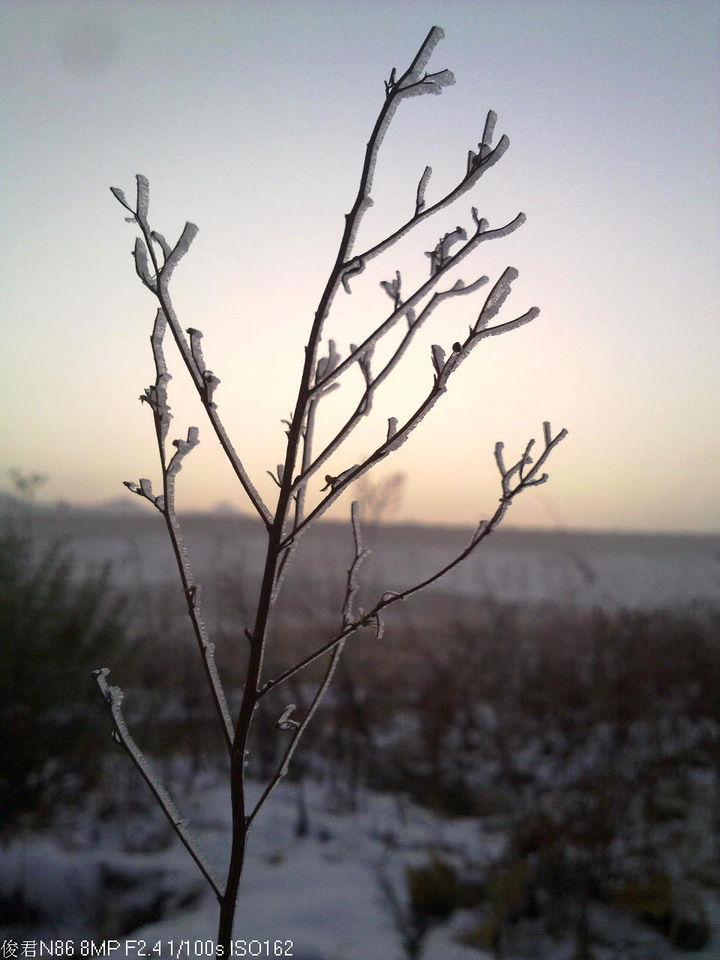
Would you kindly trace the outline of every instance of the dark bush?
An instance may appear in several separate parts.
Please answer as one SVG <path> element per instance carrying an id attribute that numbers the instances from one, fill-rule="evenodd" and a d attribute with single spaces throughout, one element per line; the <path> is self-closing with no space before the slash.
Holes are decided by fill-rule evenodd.
<path id="1" fill-rule="evenodd" d="M 91 669 L 128 646 L 128 620 L 125 601 L 111 591 L 108 568 L 79 577 L 68 551 L 58 544 L 36 550 L 28 518 L 5 517 L 0 532 L 0 630 L 3 664 L 0 674 L 0 818 L 6 829 L 23 813 L 47 811 L 56 801 L 76 798 L 96 776 L 103 741 L 93 717 L 102 715 Z"/>

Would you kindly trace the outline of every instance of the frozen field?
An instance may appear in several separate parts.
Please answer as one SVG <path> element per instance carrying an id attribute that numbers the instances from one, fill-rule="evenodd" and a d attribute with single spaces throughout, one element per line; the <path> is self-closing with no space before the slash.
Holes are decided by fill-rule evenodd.
<path id="1" fill-rule="evenodd" d="M 657 609 L 700 602 L 720 603 L 720 536 L 565 533 L 525 531 L 504 527 L 494 533 L 462 565 L 433 586 L 442 593 L 514 603 L 545 602 L 588 609 L 598 604 L 604 608 Z M 142 512 L 120 515 L 70 511 L 45 515 L 37 528 L 43 539 L 65 538 L 76 557 L 86 565 L 112 561 L 114 582 L 130 590 L 142 583 L 155 585 L 174 582 L 173 558 L 161 518 Z M 372 555 L 362 568 L 362 582 L 370 589 L 401 589 L 435 572 L 466 546 L 472 531 L 454 528 L 390 526 L 365 533 Z M 192 515 L 182 520 L 191 561 L 197 578 L 206 591 L 214 580 L 238 578 L 251 589 L 260 572 L 266 535 L 258 523 L 234 516 Z M 305 596 L 316 596 L 321 603 L 341 584 L 353 554 L 349 524 L 324 524 L 300 541 L 290 578 Z"/>
<path id="2" fill-rule="evenodd" d="M 510 854 L 511 815 L 491 810 L 471 816 L 421 803 L 411 789 L 359 787 L 352 806 L 337 786 L 343 776 L 335 756 L 322 753 L 335 742 L 326 732 L 316 748 L 314 776 L 282 784 L 252 828 L 248 868 L 235 936 L 254 943 L 262 956 L 265 943 L 292 941 L 290 956 L 300 960 L 491 960 L 498 955 L 468 944 L 486 915 L 463 906 L 432 922 L 413 953 L 407 942 L 410 916 L 408 870 L 441 860 L 472 880 Z M 148 958 L 210 956 L 218 908 L 124 755 L 115 755 L 100 786 L 84 795 L 82 809 L 60 814 L 42 830 L 28 829 L 7 837 L 0 848 L 0 943 L 69 940 L 119 943 L 114 956 L 139 957 L 142 940 Z M 667 610 L 720 603 L 720 537 L 563 534 L 503 529 L 492 536 L 470 560 L 435 586 L 432 595 L 407 606 L 417 624 L 454 616 L 466 601 L 483 598 L 515 604 L 546 603 L 571 610 L 569 622 L 592 623 L 572 611 Z M 720 725 L 695 706 L 694 713 L 679 703 L 664 727 L 632 726 L 631 798 L 645 782 L 666 803 L 648 829 L 668 862 L 702 905 L 712 929 L 709 941 L 693 952 L 674 949 L 658 931 L 598 899 L 591 904 L 594 960 L 719 960 L 720 913 L 714 857 L 720 780 L 706 749 L 716 750 Z M 152 513 L 36 512 L 33 523 L 40 546 L 62 540 L 83 568 L 111 562 L 113 583 L 154 607 L 163 619 L 175 615 L 165 601 L 165 588 L 178 589 L 165 527 Z M 552 725 L 552 712 L 527 729 L 510 709 L 497 736 L 492 706 L 479 703 L 477 715 L 488 718 L 489 741 L 510 752 L 521 783 L 535 783 L 540 800 L 557 788 L 556 809 L 562 799 L 557 771 L 587 770 L 601 779 L 605 723 L 588 721 L 584 734 L 576 707 L 570 726 Z M 251 601 L 262 561 L 264 534 L 258 524 L 241 518 L 211 515 L 183 519 L 191 560 L 211 610 L 229 583 Z M 400 590 L 434 573 L 467 545 L 471 531 L 390 526 L 365 534 L 373 556 L 361 567 L 361 586 L 370 600 L 388 589 Z M 195 768 L 175 740 L 158 762 L 162 776 L 219 873 L 225 868 L 230 837 L 227 792 L 216 766 Z M 302 542 L 288 581 L 289 608 L 299 619 L 336 606 L 353 552 L 349 526 L 329 523 Z M 566 931 L 552 936 L 526 918 L 517 924 L 511 960 L 572 960 L 576 942 Z M 397 742 L 424 742 L 405 709 L 412 697 L 403 699 L 386 728 L 378 722 L 376 748 L 389 757 Z M 464 752 L 450 753 L 458 727 L 451 724 L 439 758 L 460 771 Z M 334 731 L 332 710 L 343 706 L 330 695 L 318 730 Z M 454 674 L 451 700 L 438 700 L 437 717 L 460 695 L 461 678 Z M 686 737 L 688 775 L 675 780 Z M 652 629 L 675 622 L 667 611 L 650 619 Z M 607 620 L 631 625 L 636 618 L 619 615 Z M 483 756 L 474 740 L 466 756 Z M 620 740 L 610 752 L 621 766 Z M 389 656 L 377 676 L 387 673 L 393 662 Z M 483 759 L 477 776 L 491 776 Z M 631 841 L 618 831 L 619 850 Z M 148 720 L 163 722 L 148 706 Z M 633 687 L 619 697 L 638 697 Z M 649 654 L 641 653 L 644 674 Z M 422 688 L 437 696 L 439 687 Z"/>
<path id="3" fill-rule="evenodd" d="M 267 956 L 265 944 L 283 943 L 282 955 L 301 960 L 400 960 L 406 956 L 402 933 L 408 908 L 403 871 L 409 865 L 426 863 L 432 850 L 458 865 L 490 863 L 506 848 L 506 837 L 474 818 L 442 819 L 400 797 L 366 792 L 356 813 L 328 810 L 326 791 L 320 785 L 306 784 L 303 789 L 310 812 L 308 832 L 298 837 L 298 785 L 285 783 L 259 818 L 250 840 L 247 875 L 236 920 L 235 939 L 246 941 L 246 956 Z M 113 948 L 111 956 L 160 960 L 211 957 L 217 922 L 217 902 L 199 878 L 185 850 L 176 843 L 164 847 L 165 824 L 153 809 L 143 825 L 131 823 L 128 834 L 134 834 L 135 849 L 98 823 L 91 811 L 82 825 L 59 840 L 13 841 L 5 847 L 0 892 L 6 895 L 32 878 L 30 907 L 38 912 L 34 924 L 0 927 L 0 943 L 69 940 Z M 658 934 L 597 905 L 592 916 L 596 930 L 606 929 L 615 946 L 595 949 L 595 960 L 716 960 L 720 953 L 720 935 L 700 951 L 674 949 Z M 184 799 L 183 810 L 191 815 L 198 839 L 215 864 L 226 864 L 229 828 L 227 795 L 223 789 L 205 788 Z M 419 946 L 418 960 L 494 960 L 492 953 L 462 944 L 463 931 L 472 927 L 470 912 L 459 910 L 449 920 L 432 923 Z M 512 960 L 573 960 L 572 938 L 541 937 L 528 931 L 527 953 L 512 953 Z M 159 911 L 170 915 L 168 919 L 138 926 L 128 938 L 118 937 L 116 924 Z M 708 897 L 708 912 L 716 918 L 720 912 L 720 901 Z M 93 928 L 101 916 L 105 927 Z"/>

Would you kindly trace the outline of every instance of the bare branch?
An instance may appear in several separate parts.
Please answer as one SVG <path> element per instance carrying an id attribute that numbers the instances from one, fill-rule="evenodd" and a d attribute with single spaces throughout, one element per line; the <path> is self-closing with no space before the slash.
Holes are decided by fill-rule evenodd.
<path id="1" fill-rule="evenodd" d="M 249 828 L 256 815 L 277 785 L 287 774 L 290 763 L 302 737 L 327 691 L 334 674 L 344 646 L 344 639 L 337 642 L 333 647 L 329 663 L 324 676 L 318 687 L 303 719 L 296 726 L 291 740 L 275 773 L 270 780 L 246 820 L 246 830 Z"/>
<path id="2" fill-rule="evenodd" d="M 430 206 L 423 206 L 421 210 L 416 209 L 414 215 L 404 224 L 388 237 L 358 255 L 358 259 L 362 261 L 364 265 L 383 253 L 423 221 L 451 205 L 472 188 L 484 172 L 500 160 L 509 147 L 509 138 L 504 134 L 494 149 L 489 149 L 489 145 L 479 147 L 482 157 L 478 162 L 472 151 L 473 161 L 468 160 L 468 168 L 462 180 L 442 198 Z"/>
<path id="3" fill-rule="evenodd" d="M 124 697 L 123 691 L 118 686 L 109 686 L 106 679 L 110 672 L 108 667 L 93 671 L 98 687 L 111 715 L 114 725 L 113 735 L 115 740 L 123 746 L 150 789 L 171 825 L 220 901 L 223 896 L 223 888 L 211 865 L 188 826 L 188 821 L 181 816 L 167 791 L 152 768 L 148 760 L 138 747 L 128 729 L 122 713 L 121 705 Z"/>
<path id="4" fill-rule="evenodd" d="M 355 357 L 361 368 L 365 382 L 365 389 L 355 410 L 346 422 L 312 463 L 303 463 L 303 470 L 293 485 L 293 490 L 304 490 L 309 480 L 317 471 L 342 445 L 358 424 L 370 412 L 374 394 L 401 360 L 413 339 L 437 306 L 447 297 L 474 291 L 488 279 L 482 278 L 465 288 L 459 280 L 451 290 L 435 293 L 423 310 L 406 332 L 397 348 L 383 369 L 375 376 L 371 377 L 369 356 L 375 347 L 373 343 L 364 354 L 361 349 L 351 344 L 351 356 Z M 392 436 L 397 432 L 397 418 L 392 418 L 396 424 Z M 299 527 L 296 523 L 294 531 Z"/>
<path id="5" fill-rule="evenodd" d="M 528 487 L 540 484 L 547 480 L 547 474 L 536 477 L 552 451 L 567 435 L 567 430 L 563 429 L 552 439 L 550 425 L 547 421 L 543 426 L 546 448 L 529 473 L 520 478 L 514 487 L 509 483 L 513 476 L 520 471 L 520 465 L 527 466 L 526 456 L 533 441 L 527 446 L 522 458 L 507 472 L 502 461 L 502 444 L 496 444 L 496 455 L 502 483 L 502 494 L 499 505 L 490 520 L 481 521 L 466 548 L 448 563 L 431 575 L 413 586 L 401 591 L 386 591 L 374 606 L 353 622 L 344 624 L 342 630 L 332 639 L 272 680 L 266 682 L 261 691 L 263 695 L 283 683 L 321 657 L 343 645 L 349 637 L 360 629 L 375 625 L 380 635 L 381 614 L 384 609 L 423 590 L 444 576 L 461 563 L 498 527 L 515 497 Z"/>
<path id="6" fill-rule="evenodd" d="M 439 26 L 435 25 L 430 30 L 413 60 L 403 76 L 398 81 L 397 86 L 403 88 L 411 84 L 421 82 L 421 73 L 425 68 L 430 58 L 433 51 L 437 45 L 444 37 L 444 31 Z"/>
<path id="7" fill-rule="evenodd" d="M 136 175 L 136 209 L 135 211 L 138 221 L 147 221 L 148 210 L 149 206 L 149 183 L 146 177 L 142 175 Z"/>
<path id="8" fill-rule="evenodd" d="M 167 395 L 167 384 L 170 379 L 164 354 L 163 344 L 167 318 L 159 308 L 156 315 L 151 341 L 157 381 L 145 390 L 145 395 L 141 397 L 152 408 L 163 479 L 163 496 L 154 497 L 150 480 L 140 480 L 140 489 L 135 491 L 150 500 L 163 515 L 175 558 L 189 615 L 204 668 L 207 681 L 228 750 L 232 746 L 233 727 L 226 699 L 215 661 L 214 644 L 210 642 L 205 624 L 201 614 L 200 599 L 201 590 L 194 578 L 175 506 L 175 481 L 185 456 L 199 443 L 198 428 L 190 427 L 186 441 L 175 440 L 176 452 L 168 465 L 166 455 L 165 442 L 171 416 Z M 198 338 L 193 342 L 193 335 L 200 331 L 191 331 L 191 341 L 199 367 L 204 366 Z M 132 490 L 136 485 L 126 484 Z"/>
<path id="9" fill-rule="evenodd" d="M 136 238 L 133 254 L 135 264 L 136 272 L 138 276 L 145 286 L 153 292 L 156 292 L 156 286 L 157 276 L 151 273 L 148 262 L 148 252 L 143 242 L 140 238 Z"/>
<path id="10" fill-rule="evenodd" d="M 364 462 L 345 471 L 339 477 L 326 477 L 330 492 L 301 523 L 294 526 L 292 534 L 283 541 L 283 545 L 296 538 L 303 529 L 320 517 L 348 486 L 404 443 L 446 391 L 449 378 L 483 339 L 511 331 L 529 322 L 540 313 L 535 306 L 519 317 L 498 325 L 477 330 L 472 327 L 466 342 L 453 344 L 453 351 L 446 360 L 442 347 L 434 344 L 432 356 L 435 373 L 433 385 L 426 398 L 400 429 L 395 430 Z M 434 295 L 412 329 L 407 332 L 396 351 L 380 374 L 368 385 L 354 413 L 307 470 L 297 479 L 294 486 L 299 489 L 320 466 L 334 453 L 360 420 L 373 393 L 396 365 L 419 325 L 443 299 L 473 291 L 485 282 L 487 278 L 480 278 L 468 287 L 456 284 L 453 288 Z M 361 348 L 356 348 L 350 355 L 355 356 Z"/>
<path id="11" fill-rule="evenodd" d="M 186 223 L 180 238 L 172 250 L 162 235 L 151 229 L 147 217 L 149 194 L 148 180 L 140 174 L 136 178 L 138 193 L 138 205 L 135 210 L 129 205 L 124 193 L 118 188 L 111 188 L 111 192 L 122 206 L 133 214 L 131 220 L 139 226 L 143 239 L 137 239 L 134 255 L 137 273 L 144 284 L 157 298 L 162 312 L 202 401 L 217 437 L 235 473 L 255 508 L 267 526 L 271 525 L 273 518 L 247 473 L 242 462 L 229 438 L 211 396 L 220 381 L 211 371 L 201 370 L 197 360 L 197 353 L 186 338 L 174 310 L 169 290 L 169 282 L 173 272 L 179 261 L 188 250 L 199 229 L 193 224 Z M 153 241 L 160 247 L 163 255 L 163 263 L 159 264 Z"/>
<path id="12" fill-rule="evenodd" d="M 288 771 L 289 764 L 302 736 L 326 693 L 333 676 L 344 645 L 342 641 L 334 646 L 328 666 L 321 682 L 302 721 L 291 719 L 290 715 L 296 708 L 295 704 L 288 704 L 275 725 L 281 729 L 293 731 L 293 736 L 275 773 L 270 780 L 247 820 L 248 827 L 273 790 Z M 354 557 L 348 570 L 345 596 L 342 609 L 342 624 L 344 629 L 353 622 L 353 609 L 354 599 L 358 589 L 357 574 L 360 565 L 370 552 L 363 547 L 359 515 L 359 502 L 353 502 L 351 509 L 351 521 L 354 544 Z"/>
<path id="13" fill-rule="evenodd" d="M 502 227 L 491 230 L 486 229 L 486 221 L 479 221 L 476 231 L 457 253 L 447 258 L 441 267 L 407 299 L 398 306 L 383 323 L 358 346 L 354 348 L 346 359 L 338 364 L 321 382 L 323 389 L 340 376 L 370 348 L 375 346 L 379 340 L 393 328 L 402 316 L 406 315 L 430 293 L 432 293 L 437 284 L 444 275 L 457 266 L 482 242 L 506 236 L 518 229 L 525 221 L 525 215 L 521 212 L 511 221 Z M 319 384 L 313 389 L 318 389 Z"/>
<path id="14" fill-rule="evenodd" d="M 351 508 L 351 521 L 353 533 L 355 550 L 354 558 L 348 572 L 345 597 L 342 610 L 343 627 L 352 622 L 354 599 L 358 589 L 357 574 L 360 564 L 371 552 L 363 547 L 359 513 L 360 506 L 358 501 L 353 501 Z"/>

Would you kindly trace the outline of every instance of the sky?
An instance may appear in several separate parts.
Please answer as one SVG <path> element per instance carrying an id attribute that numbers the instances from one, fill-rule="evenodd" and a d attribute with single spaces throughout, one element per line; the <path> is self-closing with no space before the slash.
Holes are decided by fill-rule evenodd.
<path id="1" fill-rule="evenodd" d="M 270 508 L 278 491 L 268 474 L 284 459 L 284 424 L 295 402 L 306 337 L 357 189 L 364 151 L 392 66 L 404 71 L 433 24 L 445 29 L 428 70 L 452 69 L 457 82 L 439 95 L 402 101 L 378 158 L 374 201 L 358 236 L 358 249 L 370 247 L 409 217 L 424 166 L 433 168 L 426 199 L 432 202 L 464 176 L 468 149 L 477 149 L 488 108 L 498 113 L 496 139 L 507 133 L 511 148 L 457 204 L 415 230 L 337 298 L 325 330 L 343 354 L 386 315 L 391 303 L 379 285 L 401 267 L 406 290 L 428 278 L 428 252 L 445 232 L 471 224 L 472 205 L 497 228 L 524 211 L 528 222 L 511 236 L 482 245 L 448 280 L 497 279 L 508 265 L 520 271 L 499 321 L 541 307 L 535 322 L 480 344 L 450 382 L 447 393 L 400 451 L 376 468 L 374 483 L 399 471 L 406 477 L 396 520 L 473 525 L 494 511 L 500 491 L 493 446 L 502 439 L 510 462 L 548 422 L 569 432 L 548 461 L 549 482 L 518 497 L 507 520 L 515 526 L 610 531 L 720 533 L 720 167 L 720 9 L 715 2 L 526 0 L 234 2 L 89 2 L 0 2 L 1 166 L 0 489 L 11 489 L 11 469 L 48 476 L 40 498 L 87 506 L 127 495 L 123 480 L 161 479 L 150 411 L 137 398 L 155 378 L 149 339 L 156 306 L 136 277 L 131 256 L 135 233 L 108 187 L 133 195 L 135 173 L 150 178 L 150 224 L 174 242 L 188 220 L 201 231 L 172 278 L 173 301 L 183 326 L 202 329 L 206 363 L 222 381 L 215 398 L 237 450 Z M 387 418 L 414 411 L 432 386 L 431 346 L 464 339 L 484 300 L 483 290 L 439 308 L 395 378 L 378 392 L 375 408 L 326 471 L 337 474 L 367 456 L 385 437 Z M 173 438 L 198 425 L 201 439 L 177 479 L 180 509 L 208 509 L 222 502 L 253 512 L 220 453 L 175 352 L 169 350 Z M 327 440 L 359 395 L 358 369 L 318 409 L 318 441 Z M 332 516 L 347 516 L 352 492 L 339 501 Z M 323 477 L 310 487 L 317 501 Z"/>

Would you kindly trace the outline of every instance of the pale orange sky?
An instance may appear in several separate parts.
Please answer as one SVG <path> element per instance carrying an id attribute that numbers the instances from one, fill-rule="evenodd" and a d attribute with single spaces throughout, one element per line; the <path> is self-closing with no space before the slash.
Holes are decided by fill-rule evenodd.
<path id="1" fill-rule="evenodd" d="M 443 232 L 470 221 L 471 204 L 496 227 L 525 211 L 528 223 L 511 237 L 480 248 L 458 274 L 467 282 L 514 265 L 521 273 L 500 319 L 509 319 L 538 304 L 542 314 L 532 325 L 482 344 L 453 379 L 447 395 L 402 450 L 379 468 L 379 476 L 400 470 L 408 477 L 398 519 L 471 524 L 492 513 L 500 491 L 492 453 L 497 439 L 518 455 L 546 420 L 571 432 L 549 463 L 550 483 L 518 500 L 508 520 L 515 525 L 649 531 L 720 532 L 720 273 L 718 140 L 720 15 L 715 3 L 597 2 L 328 2 L 3 3 L 2 8 L 3 290 L 0 486 L 14 467 L 49 475 L 44 498 L 88 504 L 123 496 L 122 480 L 159 477 L 151 416 L 136 398 L 154 377 L 148 341 L 155 305 L 135 276 L 130 256 L 135 234 L 108 189 L 113 184 L 132 194 L 135 172 L 150 177 L 152 225 L 173 240 L 190 219 L 201 232 L 175 274 L 174 293 L 182 324 L 202 329 L 206 362 L 222 380 L 216 398 L 239 451 L 269 504 L 275 488 L 266 473 L 283 459 L 283 419 L 293 406 L 305 340 L 354 195 L 364 150 L 392 65 L 404 70 L 433 23 L 446 30 L 428 69 L 453 69 L 457 83 L 438 96 L 403 102 L 378 160 L 376 203 L 364 221 L 360 245 L 374 243 L 409 215 L 423 166 L 432 165 L 429 201 L 463 176 L 468 148 L 477 148 L 487 110 L 495 109 L 511 149 L 463 200 L 367 272 L 350 297 L 339 297 L 327 331 L 342 351 L 390 302 L 377 285 L 402 265 L 405 277 L 426 277 L 429 251 Z M 390 417 L 412 410 L 433 383 L 429 345 L 463 339 L 485 298 L 482 292 L 438 313 L 395 384 L 378 395 L 375 413 L 331 472 L 350 466 L 374 448 Z M 204 441 L 187 461 L 177 486 L 180 507 L 205 508 L 223 500 L 248 509 L 172 354 L 174 437 L 196 423 Z M 327 402 L 324 435 L 352 393 L 351 381 Z M 349 513 L 348 497 L 334 515 Z"/>

